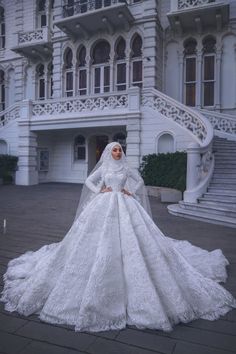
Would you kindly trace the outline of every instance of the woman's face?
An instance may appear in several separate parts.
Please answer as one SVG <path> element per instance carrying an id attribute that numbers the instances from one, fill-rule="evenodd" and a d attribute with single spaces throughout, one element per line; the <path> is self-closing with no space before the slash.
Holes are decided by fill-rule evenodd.
<path id="1" fill-rule="evenodd" d="M 112 153 L 111 151 L 112 157 L 116 160 L 117 160 L 121 159 L 122 155 L 122 150 L 120 146 L 119 145 L 115 145 L 112 149 Z"/>

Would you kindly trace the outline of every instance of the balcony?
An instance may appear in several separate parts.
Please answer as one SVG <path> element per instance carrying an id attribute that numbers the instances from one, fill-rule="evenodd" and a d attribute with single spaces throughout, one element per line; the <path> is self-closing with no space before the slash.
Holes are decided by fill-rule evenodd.
<path id="1" fill-rule="evenodd" d="M 34 30 L 26 32 L 17 32 L 15 40 L 15 45 L 12 50 L 23 56 L 33 59 L 40 58 L 43 60 L 48 59 L 51 55 L 52 51 L 51 36 L 51 32 L 48 26 Z"/>
<path id="2" fill-rule="evenodd" d="M 185 32 L 193 30 L 201 33 L 205 28 L 212 27 L 219 30 L 228 23 L 229 19 L 229 4 L 223 0 L 222 1 L 218 0 L 171 0 L 171 11 L 167 14 L 172 30 L 180 32 Z"/>
<path id="3" fill-rule="evenodd" d="M 53 23 L 67 34 L 74 38 L 83 37 L 87 39 L 95 33 L 102 32 L 107 32 L 112 35 L 118 28 L 129 30 L 130 26 L 134 19 L 125 0 L 81 0 L 72 2 L 72 5 L 65 5 L 63 8 L 63 19 L 62 19 Z"/>

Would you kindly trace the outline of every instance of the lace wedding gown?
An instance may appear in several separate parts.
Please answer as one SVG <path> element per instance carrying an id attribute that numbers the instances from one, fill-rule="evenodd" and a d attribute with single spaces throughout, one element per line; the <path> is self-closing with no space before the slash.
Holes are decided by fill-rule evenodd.
<path id="1" fill-rule="evenodd" d="M 220 250 L 209 252 L 196 247 L 185 241 L 177 241 L 164 236 L 147 213 L 135 198 L 121 192 L 127 177 L 126 172 L 107 172 L 104 177 L 104 184 L 112 187 L 112 192 L 100 193 L 95 181 L 99 174 L 98 170 L 87 179 L 86 184 L 97 194 L 84 209 L 61 242 L 44 246 L 35 252 L 30 251 L 10 261 L 4 277 L 5 284 L 1 300 L 5 302 L 6 311 L 16 311 L 27 316 L 34 313 L 39 314 L 41 320 L 52 323 L 60 323 L 74 325 L 76 331 L 98 331 L 124 328 L 127 324 L 142 328 L 161 329 L 167 331 L 171 330 L 173 325 L 179 322 L 188 322 L 198 318 L 213 320 L 229 311 L 232 307 L 236 307 L 236 302 L 232 295 L 217 283 L 225 281 L 227 276 L 225 268 L 228 263 Z"/>

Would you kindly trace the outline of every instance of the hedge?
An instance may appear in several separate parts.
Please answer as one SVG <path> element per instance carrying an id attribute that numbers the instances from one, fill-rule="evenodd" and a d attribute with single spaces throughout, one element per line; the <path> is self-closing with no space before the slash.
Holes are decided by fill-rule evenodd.
<path id="1" fill-rule="evenodd" d="M 140 168 L 140 172 L 143 178 L 146 185 L 155 186 L 174 188 L 179 190 L 183 192 L 186 188 L 186 180 L 187 158 L 187 154 L 184 152 L 177 152 L 173 153 L 150 154 L 142 157 L 142 162 Z"/>
<path id="2" fill-rule="evenodd" d="M 18 158 L 17 156 L 7 155 L 0 155 L 0 178 L 2 178 L 4 183 L 12 183 L 13 180 L 12 173 L 16 171 L 17 164 Z"/>

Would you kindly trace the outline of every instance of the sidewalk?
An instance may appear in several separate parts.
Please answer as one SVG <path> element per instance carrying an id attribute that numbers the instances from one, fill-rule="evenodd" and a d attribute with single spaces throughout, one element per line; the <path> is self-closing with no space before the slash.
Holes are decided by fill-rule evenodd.
<path id="1" fill-rule="evenodd" d="M 72 327 L 51 325 L 41 322 L 36 315 L 26 317 L 4 311 L 3 303 L 0 303 L 0 354 L 74 354 L 78 353 L 97 354 L 219 354 L 236 353 L 236 310 L 232 311 L 217 321 L 198 320 L 191 323 L 177 325 L 170 334 L 155 330 L 140 330 L 130 326 L 123 330 L 93 333 L 83 332 L 84 333 L 74 332 Z M 81 185 L 57 183 L 49 183 L 30 187 L 16 186 L 0 186 L 0 292 L 3 287 L 2 275 L 5 271 L 8 261 L 29 250 L 36 250 L 46 244 L 60 241 L 71 226 L 81 190 Z M 168 213 L 165 205 L 152 198 L 151 202 L 154 219 L 164 234 L 177 239 L 185 239 L 200 247 L 210 250 L 221 248 L 230 263 L 228 270 L 229 277 L 225 287 L 236 297 L 236 230 L 222 226 L 205 223 L 173 216 Z M 3 219 L 7 220 L 7 232 L 3 234 Z"/>

